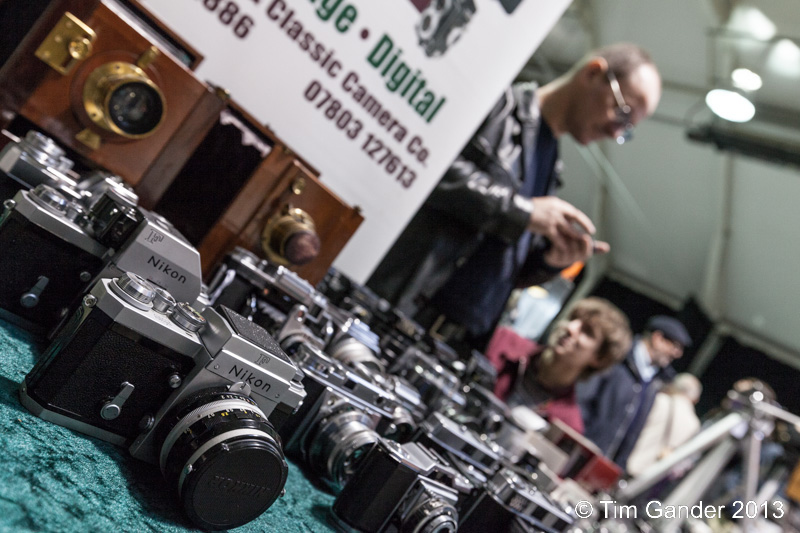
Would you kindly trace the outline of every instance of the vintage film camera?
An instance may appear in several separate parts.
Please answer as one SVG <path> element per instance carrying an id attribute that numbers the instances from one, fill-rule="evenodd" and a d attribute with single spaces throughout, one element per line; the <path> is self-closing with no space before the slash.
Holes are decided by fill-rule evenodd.
<path id="1" fill-rule="evenodd" d="M 453 533 L 458 530 L 459 516 L 456 508 L 460 497 L 472 490 L 472 484 L 454 469 L 442 458 L 421 444 L 411 442 L 401 445 L 382 438 L 368 453 L 356 473 L 335 500 L 332 511 L 335 522 L 343 529 L 349 531 L 355 530 L 370 533 L 421 532 Z"/>
<path id="2" fill-rule="evenodd" d="M 236 309 L 264 327 L 281 340 L 288 336 L 304 336 L 306 340 L 334 357 L 354 367 L 361 366 L 378 373 L 384 372 L 384 365 L 378 357 L 381 349 L 379 336 L 355 315 L 334 305 L 308 282 L 284 266 L 259 258 L 253 253 L 242 248 L 237 248 L 227 255 L 212 277 L 209 288 L 213 301 Z M 300 312 L 297 306 L 304 306 Z"/>
<path id="3" fill-rule="evenodd" d="M 298 304 L 292 309 L 280 331 L 276 335 L 282 345 L 288 346 L 299 343 L 305 343 L 317 347 L 337 362 L 341 363 L 350 371 L 395 396 L 398 406 L 394 408 L 394 440 L 404 440 L 415 425 L 423 420 L 427 409 L 420 394 L 411 383 L 399 376 L 386 372 L 385 363 L 377 356 L 380 352 L 375 335 L 362 323 L 345 312 L 331 306 L 313 316 L 303 304 Z"/>
<path id="4" fill-rule="evenodd" d="M 226 254 L 237 247 L 242 247 L 296 272 L 304 279 L 317 284 L 363 220 L 360 210 L 347 204 L 319 179 L 319 172 L 306 162 L 269 129 L 231 99 L 198 148 L 179 171 L 174 181 L 154 196 L 160 198 L 154 209 L 176 223 L 178 227 L 201 252 L 204 274 L 209 275 Z M 187 204 L 194 205 L 192 210 L 184 209 Z"/>
<path id="5" fill-rule="evenodd" d="M 77 175 L 72 170 L 74 162 L 66 156 L 65 151 L 50 138 L 34 130 L 31 130 L 21 139 L 4 132 L 10 141 L 0 152 L 0 199 L 4 200 L 13 197 L 19 189 L 31 189 L 40 184 L 46 184 L 69 195 L 74 197 Z"/>
<path id="6" fill-rule="evenodd" d="M 238 248 L 226 256 L 212 280 L 209 288 L 212 301 L 237 310 L 272 333 L 290 351 L 287 345 L 304 343 L 324 352 L 326 356 L 346 366 L 346 371 L 357 375 L 395 397 L 403 409 L 395 416 L 410 416 L 420 422 L 424 417 L 425 405 L 414 387 L 399 376 L 388 374 L 381 356 L 380 342 L 376 334 L 354 315 L 330 303 L 327 298 L 295 273 L 284 267 L 259 258 L 247 250 Z M 411 422 L 403 422 L 400 427 L 405 428 Z"/>
<path id="7" fill-rule="evenodd" d="M 409 348 L 423 344 L 426 337 L 425 329 L 398 310 L 387 301 L 376 294 L 368 288 L 354 282 L 335 268 L 331 268 L 323 279 L 318 285 L 318 289 L 336 305 L 341 308 L 349 311 L 368 324 L 380 338 L 381 358 L 391 363 Z"/>
<path id="8" fill-rule="evenodd" d="M 128 273 L 118 278 L 100 280 L 84 298 L 82 304 L 21 385 L 21 402 L 38 417 L 119 445 L 127 445 L 133 457 L 159 465 L 167 481 L 177 493 L 188 516 L 201 528 L 218 529 L 237 527 L 261 515 L 282 492 L 288 471 L 276 429 L 303 401 L 302 374 L 267 332 L 226 308 L 206 309 L 201 316 L 189 304 L 177 302 L 166 290 L 157 289 L 136 274 Z"/>
<path id="9" fill-rule="evenodd" d="M 490 440 L 480 436 L 466 427 L 440 413 L 434 412 L 419 427 L 412 440 L 436 451 L 463 474 L 476 486 L 483 486 L 499 468 L 502 459 L 500 447 Z"/>
<path id="10" fill-rule="evenodd" d="M 136 0 L 6 0 L 0 6 L 0 28 L 5 38 L 0 50 L 0 111 L 0 126 L 19 136 L 29 129 L 37 129 L 54 138 L 71 152 L 74 161 L 87 169 L 105 169 L 119 175 L 137 190 L 149 209 L 216 120 L 228 96 L 196 78 L 192 71 L 203 59 L 196 51 L 151 15 Z"/>
<path id="11" fill-rule="evenodd" d="M 365 455 L 381 436 L 397 441 L 405 441 L 416 427 L 412 415 L 405 409 L 395 393 L 376 380 L 352 370 L 309 343 L 297 338 L 287 337 L 282 345 L 303 372 L 307 398 L 298 413 L 284 424 L 280 433 L 286 444 L 287 453 L 297 456 L 334 491 L 340 490 L 349 480 Z"/>
<path id="12" fill-rule="evenodd" d="M 444 412 L 449 415 L 462 412 L 467 404 L 460 379 L 442 363 L 429 354 L 416 347 L 411 347 L 395 361 L 388 369 L 389 373 L 404 378 L 418 391 L 422 398 L 422 402 L 427 408 L 427 413 L 436 412 Z"/>
<path id="13" fill-rule="evenodd" d="M 90 178 L 82 189 L 64 184 L 57 190 L 43 183 L 32 190 L 21 190 L 11 199 L 4 200 L 0 220 L 0 271 L 5 272 L 0 282 L 0 311 L 31 329 L 50 331 L 60 323 L 76 300 L 96 279 L 118 275 L 127 270 L 136 272 L 169 291 L 181 301 L 194 302 L 200 292 L 201 280 L 199 253 L 163 217 L 136 206 L 136 196 L 118 182 L 101 174 Z"/>
<path id="14" fill-rule="evenodd" d="M 222 304 L 234 309 L 259 323 L 269 331 L 276 333 L 283 325 L 294 306 L 300 303 L 315 312 L 328 307 L 328 301 L 322 294 L 318 293 L 312 285 L 282 265 L 276 265 L 243 248 L 238 247 L 225 256 L 225 261 L 218 266 L 209 282 L 209 290 L 211 301 L 215 304 Z"/>
<path id="15" fill-rule="evenodd" d="M 471 350 L 460 352 L 428 332 L 419 324 L 405 315 L 367 287 L 356 283 L 332 267 L 317 287 L 333 304 L 352 313 L 366 323 L 380 337 L 381 357 L 391 365 L 399 357 L 412 347 L 417 347 L 434 356 L 440 363 L 444 363 L 464 384 L 474 384 L 487 388 L 492 388 L 497 378 L 496 371 L 486 356 L 475 350 Z"/>
<path id="16" fill-rule="evenodd" d="M 489 482 L 474 492 L 461 508 L 459 531 L 467 533 L 482 533 L 488 531 L 509 531 L 515 521 L 520 521 L 534 532 L 541 533 L 564 533 L 575 520 L 569 508 L 556 502 L 544 491 L 537 488 L 532 478 L 511 468 L 503 467 L 498 470 Z"/>

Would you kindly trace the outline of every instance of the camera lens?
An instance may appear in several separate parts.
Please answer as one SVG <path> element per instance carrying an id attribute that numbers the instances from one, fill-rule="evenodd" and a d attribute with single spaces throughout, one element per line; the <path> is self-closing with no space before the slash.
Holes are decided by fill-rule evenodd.
<path id="1" fill-rule="evenodd" d="M 309 447 L 309 462 L 334 490 L 340 490 L 352 476 L 359 466 L 362 459 L 378 440 L 378 435 L 370 426 L 371 421 L 365 413 L 352 409 L 336 414 L 320 421 L 318 430 Z"/>
<path id="2" fill-rule="evenodd" d="M 217 388 L 194 394 L 163 419 L 163 425 L 156 430 L 161 443 L 160 464 L 167 481 L 176 488 L 189 518 L 204 529 L 224 529 L 238 527 L 256 518 L 269 508 L 282 491 L 286 481 L 288 470 L 277 433 L 254 401 L 245 395 Z"/>
<path id="3" fill-rule="evenodd" d="M 166 101 L 160 89 L 140 66 L 120 61 L 112 61 L 104 64 L 93 70 L 85 80 L 82 96 L 83 110 L 86 116 L 82 120 L 88 119 L 93 125 L 122 138 L 131 139 L 142 138 L 154 133 L 163 120 L 166 112 Z"/>
<path id="4" fill-rule="evenodd" d="M 119 129 L 128 134 L 136 136 L 147 134 L 156 128 L 161 121 L 163 114 L 163 103 L 160 95 L 154 87 L 141 81 L 135 81 L 121 85 L 110 94 L 107 105 L 110 119 Z"/>
<path id="5" fill-rule="evenodd" d="M 403 522 L 401 529 L 404 533 L 454 533 L 457 529 L 457 512 L 453 506 L 435 497 L 431 497 L 423 501 L 412 511 Z"/>
<path id="6" fill-rule="evenodd" d="M 354 338 L 350 337 L 345 337 L 330 347 L 329 352 L 332 357 L 351 367 L 355 368 L 362 365 L 368 370 L 368 375 L 372 373 L 382 374 L 385 370 L 383 363 L 376 357 L 374 352 L 366 345 Z"/>

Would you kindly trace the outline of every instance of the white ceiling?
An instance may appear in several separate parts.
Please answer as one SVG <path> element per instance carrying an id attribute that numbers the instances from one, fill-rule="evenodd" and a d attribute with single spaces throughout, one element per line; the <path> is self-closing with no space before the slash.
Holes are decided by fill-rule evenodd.
<path id="1" fill-rule="evenodd" d="M 781 124 L 765 121 L 763 112 L 742 129 L 767 139 L 800 140 L 800 32 L 800 0 L 758 0 L 751 2 L 701 0 L 576 0 L 530 63 L 542 78 L 581 57 L 590 47 L 620 41 L 634 41 L 650 51 L 664 78 L 664 95 L 655 116 L 637 128 L 635 141 L 625 147 L 606 142 L 591 152 L 568 141 L 561 144 L 565 167 L 565 186 L 561 195 L 598 219 L 605 238 L 613 244 L 608 264 L 612 274 L 633 283 L 672 305 L 694 296 L 708 313 L 733 329 L 736 335 L 783 359 L 794 358 L 800 368 L 800 325 L 798 321 L 800 246 L 800 168 L 742 156 L 687 139 L 687 125 L 708 123 L 712 116 L 702 103 L 706 92 L 734 66 L 745 66 L 761 74 L 764 86 L 751 97 L 758 104 L 768 104 Z M 742 23 L 741 13 L 752 15 L 755 7 L 774 25 L 774 38 L 764 43 L 742 33 L 763 31 L 758 24 Z M 772 59 L 777 48 L 783 55 L 777 66 Z M 724 29 L 725 39 L 715 39 L 712 35 Z M 736 39 L 732 35 L 729 23 L 735 24 Z"/>

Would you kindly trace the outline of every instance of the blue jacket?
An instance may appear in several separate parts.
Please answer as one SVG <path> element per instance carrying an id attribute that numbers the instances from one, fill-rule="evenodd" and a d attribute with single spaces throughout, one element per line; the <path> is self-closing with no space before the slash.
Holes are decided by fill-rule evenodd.
<path id="1" fill-rule="evenodd" d="M 612 367 L 607 371 L 578 384 L 576 391 L 585 427 L 584 435 L 596 444 L 606 456 L 625 469 L 628 458 L 640 434 L 658 391 L 676 375 L 674 369 L 669 366 L 659 371 L 651 381 L 645 383 L 635 365 L 632 348 L 623 362 Z M 634 346 L 642 340 L 636 338 Z"/>

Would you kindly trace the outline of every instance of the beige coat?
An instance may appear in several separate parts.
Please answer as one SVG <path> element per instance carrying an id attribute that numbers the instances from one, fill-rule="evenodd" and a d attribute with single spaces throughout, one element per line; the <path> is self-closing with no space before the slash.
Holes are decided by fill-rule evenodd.
<path id="1" fill-rule="evenodd" d="M 665 392 L 659 392 L 656 396 L 653 406 L 648 416 L 642 431 L 627 462 L 627 471 L 630 476 L 636 476 L 640 474 L 648 467 L 694 436 L 700 430 L 700 422 L 695 412 L 695 407 L 692 401 L 683 394 L 669 394 Z"/>

